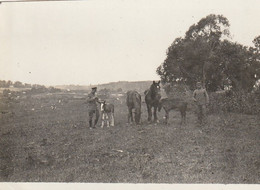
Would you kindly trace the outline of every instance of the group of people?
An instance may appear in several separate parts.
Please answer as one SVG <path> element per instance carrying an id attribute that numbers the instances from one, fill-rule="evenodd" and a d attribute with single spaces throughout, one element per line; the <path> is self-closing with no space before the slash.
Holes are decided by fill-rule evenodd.
<path id="1" fill-rule="evenodd" d="M 206 107 L 209 103 L 209 97 L 207 92 L 205 88 L 204 89 L 201 82 L 197 82 L 196 87 L 196 88 L 193 93 L 193 101 L 195 102 L 197 111 L 198 121 L 201 125 L 202 124 L 205 118 L 206 112 Z M 100 114 L 99 115 L 98 103 L 100 103 L 100 99 L 98 98 L 96 94 L 97 90 L 97 87 L 93 87 L 89 95 L 88 93 L 87 101 L 88 105 L 89 123 L 89 127 L 91 128 L 95 128 L 98 122 Z M 95 114 L 95 119 L 93 124 L 93 117 Z"/>

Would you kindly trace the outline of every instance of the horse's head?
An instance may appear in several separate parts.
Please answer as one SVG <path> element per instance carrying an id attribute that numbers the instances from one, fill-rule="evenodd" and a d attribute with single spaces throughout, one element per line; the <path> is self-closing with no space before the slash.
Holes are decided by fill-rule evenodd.
<path id="1" fill-rule="evenodd" d="M 152 86 L 151 84 L 151 89 L 152 89 L 157 92 L 160 92 L 160 81 L 156 82 L 154 80 Z"/>
<path id="2" fill-rule="evenodd" d="M 160 99 L 161 98 L 160 89 L 160 81 L 157 82 L 153 81 L 153 83 L 150 88 L 151 93 L 151 97 L 154 99 Z"/>

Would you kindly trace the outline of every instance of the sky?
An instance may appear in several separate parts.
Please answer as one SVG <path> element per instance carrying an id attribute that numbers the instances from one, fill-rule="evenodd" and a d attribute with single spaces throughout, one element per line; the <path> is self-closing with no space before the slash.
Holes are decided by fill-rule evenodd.
<path id="1" fill-rule="evenodd" d="M 252 40 L 260 34 L 260 0 L 254 0 L 172 0 L 87 0 L 85 1 L 64 1 L 48 2 L 4 3 L 0 4 L 0 80 L 20 81 L 24 83 L 51 85 L 62 85 L 69 84 L 82 85 L 99 84 L 120 81 L 131 81 L 160 80 L 155 70 L 166 59 L 166 51 L 176 37 L 183 37 L 191 25 L 210 14 L 221 14 L 229 20 L 232 40 L 244 45 L 253 46 Z"/>

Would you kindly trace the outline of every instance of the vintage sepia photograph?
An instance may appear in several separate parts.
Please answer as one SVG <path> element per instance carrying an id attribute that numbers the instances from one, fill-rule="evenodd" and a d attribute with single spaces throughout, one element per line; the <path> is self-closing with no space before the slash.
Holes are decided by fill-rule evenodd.
<path id="1" fill-rule="evenodd" d="M 260 0 L 228 0 L 95 0 L 0 0 L 0 182 L 52 183 L 143 184 L 251 184 L 259 188 L 260 176 Z"/>

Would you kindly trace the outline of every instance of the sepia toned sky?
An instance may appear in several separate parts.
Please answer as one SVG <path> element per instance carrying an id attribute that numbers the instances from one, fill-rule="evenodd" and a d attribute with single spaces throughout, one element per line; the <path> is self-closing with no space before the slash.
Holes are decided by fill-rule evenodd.
<path id="1" fill-rule="evenodd" d="M 4 3 L 0 4 L 0 80 L 20 81 L 26 83 L 50 85 L 73 84 L 85 85 L 121 81 L 158 80 L 156 69 L 166 58 L 166 50 L 176 37 L 182 37 L 191 25 L 210 14 L 221 14 L 228 18 L 231 25 L 230 29 L 232 36 L 232 40 L 245 45 L 252 46 L 252 40 L 260 34 L 260 0 L 228 0 L 142 0 L 88 0 L 86 1 L 64 1 L 48 2 Z"/>

